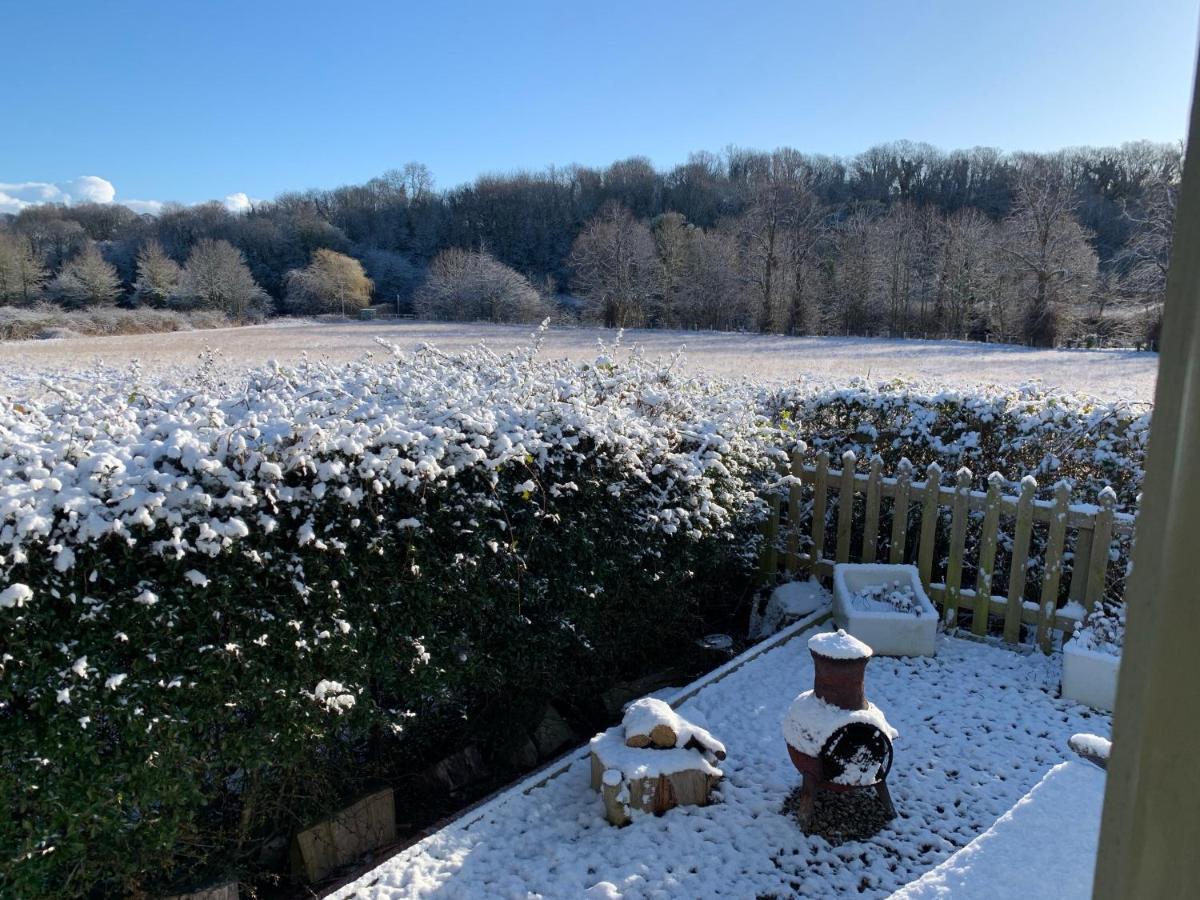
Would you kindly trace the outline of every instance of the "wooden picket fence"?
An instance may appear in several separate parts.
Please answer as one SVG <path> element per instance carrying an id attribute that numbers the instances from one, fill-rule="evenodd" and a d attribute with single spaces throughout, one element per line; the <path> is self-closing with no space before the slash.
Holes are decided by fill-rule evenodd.
<path id="1" fill-rule="evenodd" d="M 772 492 L 760 568 L 761 582 L 769 585 L 782 575 L 830 577 L 835 562 L 915 562 L 929 597 L 941 607 L 944 623 L 960 624 L 960 610 L 969 614 L 972 633 L 988 634 L 990 616 L 1002 621 L 1004 641 L 1020 643 L 1022 623 L 1035 627 L 1034 639 L 1044 652 L 1052 651 L 1055 631 L 1065 636 L 1079 623 L 1079 610 L 1090 611 L 1104 592 L 1113 541 L 1132 537 L 1135 517 L 1114 511 L 1115 492 L 1105 487 L 1094 504 L 1075 503 L 1066 484 L 1057 485 L 1053 502 L 1034 499 L 1038 484 L 1031 476 L 1022 480 L 1019 495 L 1005 495 L 1003 476 L 992 472 L 986 492 L 971 489 L 973 474 L 965 467 L 956 473 L 954 486 L 942 485 L 942 469 L 935 463 L 928 466 L 925 481 L 913 481 L 912 465 L 902 459 L 894 476 L 883 476 L 881 458 L 873 457 L 866 473 L 858 472 L 855 453 L 844 453 L 841 470 L 830 468 L 830 455 L 822 450 L 810 465 L 799 450 L 792 453 L 786 494 Z M 1009 562 L 1006 595 L 993 595 L 998 545 L 1003 537 Z M 1044 543 L 1039 540 L 1040 585 L 1026 583 L 1031 566 L 1031 538 L 1036 527 L 1044 530 Z M 881 541 L 880 518 L 884 497 L 893 500 L 886 559 L 879 559 Z M 838 497 L 832 554 L 827 552 L 827 513 L 832 495 Z M 972 517 L 983 519 L 972 546 L 978 553 L 967 560 L 967 535 Z M 861 539 L 852 541 L 858 496 L 863 497 Z M 920 508 L 915 545 L 909 519 L 915 506 Z M 963 586 L 964 569 L 975 572 L 975 587 Z M 943 526 L 940 548 L 938 522 L 949 508 L 949 528 Z M 1002 529 L 1002 519 L 1011 520 L 1011 529 Z M 1007 537 L 1011 532 L 1012 550 L 1007 552 Z M 1035 593 L 1039 600 L 1027 600 L 1027 593 Z M 802 520 L 812 511 L 807 529 Z M 1070 565 L 1063 565 L 1070 546 Z"/>

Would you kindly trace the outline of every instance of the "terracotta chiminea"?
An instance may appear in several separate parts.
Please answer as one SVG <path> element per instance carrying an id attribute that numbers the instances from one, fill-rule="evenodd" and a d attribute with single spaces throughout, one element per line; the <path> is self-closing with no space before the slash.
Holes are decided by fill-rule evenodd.
<path id="1" fill-rule="evenodd" d="M 803 828 L 808 828 L 820 790 L 843 791 L 873 787 L 889 819 L 896 815 L 885 780 L 892 764 L 892 740 L 898 736 L 880 710 L 865 698 L 865 668 L 873 652 L 870 647 L 842 630 L 815 635 L 808 642 L 814 662 L 814 689 L 797 695 L 784 719 L 783 730 L 790 758 L 804 778 L 797 815 Z"/>

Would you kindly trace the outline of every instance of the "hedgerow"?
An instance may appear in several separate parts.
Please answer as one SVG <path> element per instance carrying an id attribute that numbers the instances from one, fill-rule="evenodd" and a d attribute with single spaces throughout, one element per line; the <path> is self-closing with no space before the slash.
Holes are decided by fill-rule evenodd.
<path id="1" fill-rule="evenodd" d="M 875 454 L 882 456 L 886 474 L 893 474 L 902 457 L 913 463 L 915 479 L 923 479 L 928 464 L 937 463 L 948 480 L 964 465 L 973 471 L 973 488 L 986 491 L 988 474 L 998 471 L 1012 489 L 1028 474 L 1039 480 L 1039 497 L 1052 500 L 1054 484 L 1065 479 L 1076 498 L 1094 501 L 1102 489 L 1111 486 L 1118 496 L 1117 510 L 1135 512 L 1144 474 L 1144 458 L 1151 417 L 1149 405 L 1105 400 L 1055 391 L 1034 383 L 1015 388 L 987 387 L 953 389 L 901 380 L 878 382 L 857 380 L 848 385 L 799 385 L 778 390 L 765 405 L 785 423 L 794 422 L 811 450 L 827 450 L 836 468 L 844 451 L 853 450 L 863 466 Z"/>
<path id="2" fill-rule="evenodd" d="M 552 698 L 582 704 L 640 666 L 670 665 L 694 636 L 749 590 L 765 493 L 788 444 L 801 437 L 817 448 L 883 454 L 890 470 L 900 457 L 1010 476 L 1036 473 L 1044 487 L 1068 476 L 1080 492 L 1112 484 L 1128 510 L 1140 485 L 1148 412 L 1035 390 L 944 392 L 904 383 L 775 387 L 681 375 L 677 363 L 602 353 L 590 364 L 543 361 L 534 348 L 500 356 L 481 348 L 450 356 L 428 347 L 408 355 L 382 344 L 378 355 L 347 366 L 310 362 L 225 375 L 214 356 L 189 373 L 95 370 L 20 380 L 23 398 L 0 398 L 0 799 L 0 896 L 34 897 L 158 893 L 228 875 L 252 878 L 279 869 L 288 838 L 369 785 L 398 782 L 448 748 L 502 745 L 519 717 Z"/>
<path id="3" fill-rule="evenodd" d="M 605 686 L 634 660 L 663 659 L 698 629 L 704 594 L 746 574 L 769 433 L 755 405 L 636 358 L 582 366 L 537 361 L 533 352 L 499 356 L 482 349 L 452 357 L 425 349 L 346 365 L 274 366 L 226 381 L 210 363 L 187 384 L 148 381 L 136 371 L 86 391 L 52 383 L 42 400 L 0 404 L 0 803 L 11 814 L 0 818 L 0 895 L 26 897 L 159 891 L 216 874 L 254 874 L 287 837 L 373 778 L 387 779 L 440 730 L 487 743 L 528 700 Z"/>

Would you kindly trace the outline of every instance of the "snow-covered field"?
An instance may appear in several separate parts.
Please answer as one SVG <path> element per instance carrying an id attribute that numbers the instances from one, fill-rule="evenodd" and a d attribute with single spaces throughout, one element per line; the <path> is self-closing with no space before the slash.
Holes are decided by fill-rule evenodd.
<path id="1" fill-rule="evenodd" d="M 935 658 L 874 658 L 867 668 L 867 694 L 900 732 L 889 782 L 899 816 L 872 839 L 832 846 L 822 838 L 805 836 L 781 807 L 800 780 L 785 751 L 779 725 L 793 696 L 812 686 L 812 662 L 804 632 L 701 691 L 679 707 L 682 715 L 710 729 L 727 747 L 720 803 L 705 808 L 679 807 L 658 818 L 636 812 L 633 824 L 620 830 L 604 821 L 601 802 L 590 788 L 586 756 L 538 788 L 510 790 L 497 801 L 402 852 L 334 895 L 340 898 L 606 897 L 647 898 L 886 896 L 930 870 L 988 829 L 1058 764 L 1072 756 L 1066 744 L 1074 731 L 1110 733 L 1109 718 L 1053 697 L 1060 671 L 1057 660 L 957 638 L 940 637 Z M 1056 840 L 1053 834 L 1039 834 L 1034 840 Z"/>
<path id="2" fill-rule="evenodd" d="M 686 346 L 686 366 L 714 374 L 751 376 L 760 379 L 793 379 L 803 376 L 834 379 L 910 377 L 959 387 L 980 383 L 1014 386 L 1037 380 L 1048 385 L 1110 399 L 1152 401 L 1158 354 L 1123 350 L 1044 350 L 966 342 L 782 336 L 652 330 L 633 330 L 625 333 L 624 343 L 641 345 L 649 355 L 671 354 Z M 304 355 L 346 361 L 376 349 L 377 336 L 408 350 L 427 342 L 449 352 L 483 341 L 497 351 L 528 344 L 531 326 L 397 322 L 338 323 L 282 320 L 261 326 L 177 333 L 0 343 L 0 386 L 7 382 L 15 393 L 22 381 L 41 372 L 71 370 L 96 362 L 122 367 L 137 358 L 149 372 L 192 364 L 205 347 L 217 349 L 232 366 L 254 366 L 269 360 L 294 361 Z M 607 329 L 554 326 L 545 337 L 544 352 L 550 358 L 594 359 L 598 339 L 612 343 L 617 333 Z"/>

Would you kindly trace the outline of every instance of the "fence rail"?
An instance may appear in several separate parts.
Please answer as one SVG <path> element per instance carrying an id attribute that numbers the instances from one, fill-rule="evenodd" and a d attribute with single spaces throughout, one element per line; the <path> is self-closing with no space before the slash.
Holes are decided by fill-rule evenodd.
<path id="1" fill-rule="evenodd" d="M 1002 475 L 991 473 L 986 491 L 972 490 L 973 474 L 966 467 L 955 472 L 953 485 L 942 484 L 943 469 L 931 463 L 923 481 L 914 481 L 912 466 L 902 459 L 894 476 L 884 476 L 882 459 L 872 458 L 867 472 L 857 472 L 857 457 L 849 451 L 842 456 L 841 469 L 832 469 L 828 452 L 817 453 L 814 463 L 806 463 L 802 452 L 794 451 L 781 481 L 788 491 L 771 493 L 760 572 L 763 584 L 773 583 L 782 571 L 792 577 L 804 575 L 831 576 L 834 562 L 914 562 L 930 598 L 941 607 L 944 622 L 958 624 L 963 611 L 974 634 L 986 634 L 992 617 L 1002 623 L 1004 640 L 1019 643 L 1022 623 L 1031 626 L 1032 640 L 1046 652 L 1052 650 L 1055 631 L 1067 636 L 1104 593 L 1113 542 L 1132 539 L 1135 517 L 1115 511 L 1116 493 L 1106 487 L 1093 503 L 1074 502 L 1065 483 L 1057 484 L 1053 500 L 1036 499 L 1037 482 L 1030 476 L 1021 481 L 1018 495 L 1004 495 Z M 1002 595 L 993 593 L 998 556 L 1006 557 L 1007 569 L 999 574 L 1008 587 Z M 884 500 L 890 500 L 890 528 L 881 529 Z M 974 575 L 973 587 L 963 585 L 964 574 Z M 1041 576 L 1030 584 L 1030 572 Z M 879 559 L 885 543 L 886 559 Z"/>

